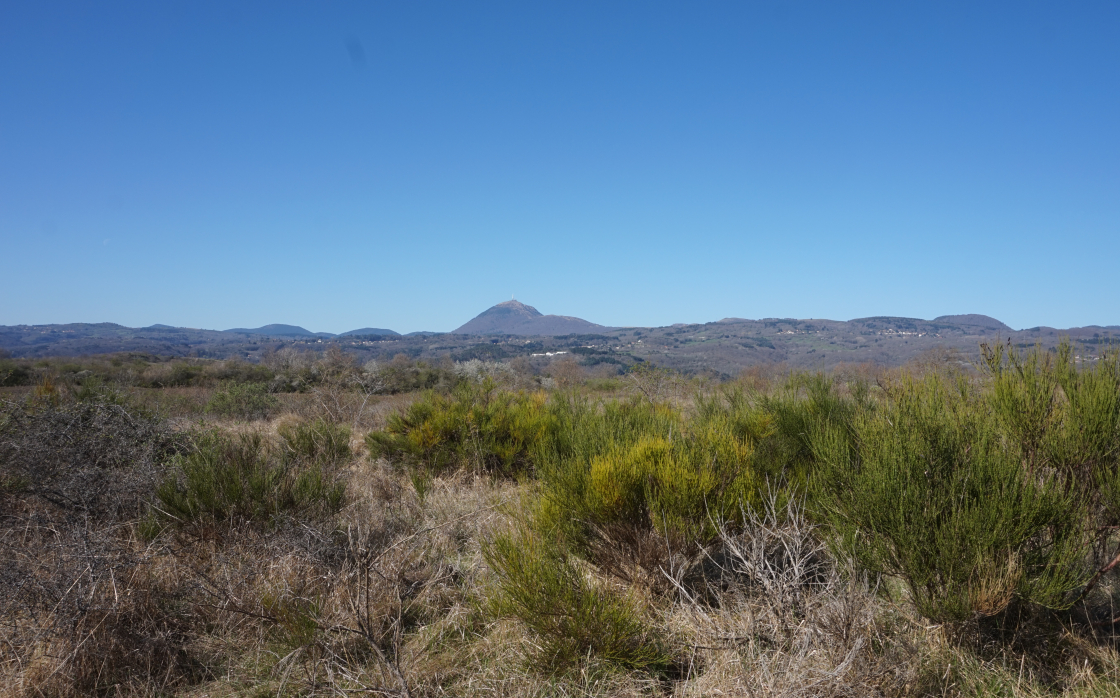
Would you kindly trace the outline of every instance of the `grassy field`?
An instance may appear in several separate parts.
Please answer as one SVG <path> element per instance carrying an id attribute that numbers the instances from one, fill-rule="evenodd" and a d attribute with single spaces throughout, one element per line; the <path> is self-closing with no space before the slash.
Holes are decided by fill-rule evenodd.
<path id="1" fill-rule="evenodd" d="M 452 695 L 563 696 L 1120 696 L 1116 566 L 1120 509 L 1120 360 L 1114 352 L 1082 365 L 1065 345 L 1054 352 L 985 347 L 983 365 L 968 371 L 953 356 L 931 354 L 899 370 L 848 366 L 820 375 L 759 366 L 731 381 L 690 378 L 645 364 L 618 377 L 591 377 L 572 361 L 539 374 L 529 366 L 477 361 L 430 365 L 405 358 L 359 366 L 340 352 L 273 357 L 268 365 L 113 357 L 5 364 L 0 398 L 0 694 L 16 696 Z"/>

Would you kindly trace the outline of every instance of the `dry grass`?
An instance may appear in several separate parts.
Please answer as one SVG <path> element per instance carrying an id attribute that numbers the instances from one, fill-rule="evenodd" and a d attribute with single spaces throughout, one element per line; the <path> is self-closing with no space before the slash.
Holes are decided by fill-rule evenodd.
<path id="1" fill-rule="evenodd" d="M 696 672 L 684 695 L 742 694 L 764 696 L 894 696 L 912 677 L 913 669 L 897 636 L 884 633 L 886 622 L 906 623 L 907 619 L 894 617 L 877 594 L 875 581 L 835 563 L 796 505 L 782 510 L 772 498 L 762 514 L 749 513 L 749 525 L 737 532 L 724 528 L 711 561 L 720 572 L 709 581 L 718 582 L 719 588 L 706 603 L 697 592 L 679 586 L 680 602 L 672 609 L 670 622 L 690 649 L 690 673 Z"/>
<path id="2" fill-rule="evenodd" d="M 341 465 L 348 502 L 337 516 L 288 520 L 272 528 L 235 520 L 169 528 L 153 541 L 139 536 L 151 483 L 168 466 L 150 437 L 197 424 L 212 388 L 131 389 L 130 397 L 171 419 L 151 422 L 153 431 L 131 430 L 109 417 L 91 424 L 120 438 L 112 449 L 64 447 L 44 436 L 65 431 L 57 420 L 0 434 L 32 466 L 48 464 L 43 488 L 4 488 L 0 497 L 0 696 L 327 696 L 358 695 L 441 696 L 1008 696 L 1028 698 L 1120 695 L 1120 658 L 1111 629 L 1069 616 L 1029 617 L 1013 627 L 976 626 L 967 632 L 928 624 L 910 610 L 898 585 L 858 573 L 832 557 L 799 509 L 771 506 L 748 516 L 748 526 L 721 529 L 718 540 L 688 560 L 670 550 L 651 569 L 662 577 L 626 585 L 611 570 L 584 564 L 581 570 L 593 584 L 625 591 L 675 654 L 675 670 L 659 675 L 625 671 L 592 657 L 558 674 L 537 666 L 540 640 L 522 624 L 496 611 L 497 580 L 484 561 L 483 545 L 529 518 L 535 484 L 456 471 L 423 482 L 365 454 L 363 436 L 415 396 L 365 396 L 358 391 L 279 394 L 281 414 L 251 423 L 207 419 L 207 423 L 231 431 L 251 430 L 277 440 L 279 427 L 322 417 L 351 426 L 351 459 Z M 1094 594 L 1101 618 L 1108 616 L 1115 591 L 1107 580 Z M 761 373 L 741 379 L 750 385 L 778 379 Z M 852 376 L 875 378 L 869 368 L 853 367 Z M 669 398 L 686 406 L 691 398 L 682 390 Z M 17 463 L 9 450 L 1 466 Z"/>

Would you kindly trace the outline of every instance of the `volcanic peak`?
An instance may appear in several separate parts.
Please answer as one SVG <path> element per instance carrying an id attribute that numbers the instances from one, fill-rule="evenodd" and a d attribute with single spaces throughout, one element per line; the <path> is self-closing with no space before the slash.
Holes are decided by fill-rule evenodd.
<path id="1" fill-rule="evenodd" d="M 452 332 L 460 334 L 560 335 L 598 332 L 608 328 L 575 317 L 541 314 L 536 308 L 514 300 L 496 304 Z"/>

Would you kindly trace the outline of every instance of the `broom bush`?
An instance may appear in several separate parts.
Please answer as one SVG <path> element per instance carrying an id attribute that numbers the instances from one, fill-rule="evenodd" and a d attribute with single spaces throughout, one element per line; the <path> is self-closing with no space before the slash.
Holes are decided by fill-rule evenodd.
<path id="1" fill-rule="evenodd" d="M 822 422 L 811 438 L 818 462 L 812 478 L 812 493 L 818 517 L 826 524 L 838 552 L 868 569 L 902 578 L 919 612 L 936 621 L 958 621 L 998 613 L 1016 598 L 1053 608 L 1067 607 L 1086 580 L 1085 557 L 1087 550 L 1086 505 L 1061 472 L 1029 467 L 1036 431 L 1021 431 L 1022 443 L 1002 437 L 998 419 L 966 380 L 953 381 L 934 374 L 922 380 L 905 379 L 895 386 L 886 404 L 856 416 L 851 432 Z M 1037 387 L 1025 384 L 1020 395 L 1031 396 Z"/>
<path id="2" fill-rule="evenodd" d="M 550 418 L 546 394 L 502 391 L 488 378 L 479 383 L 465 381 L 458 384 L 450 394 L 427 392 L 403 412 L 391 416 L 384 431 L 373 431 L 365 438 L 371 455 L 406 465 L 420 467 L 435 473 L 459 467 L 510 475 L 527 472 L 531 467 L 531 451 L 549 430 Z"/>
<path id="3" fill-rule="evenodd" d="M 156 511 L 164 518 L 182 524 L 203 520 L 247 520 L 271 523 L 281 516 L 310 516 L 338 511 L 342 503 L 345 485 L 334 482 L 323 463 L 302 461 L 278 456 L 274 448 L 258 433 L 233 435 L 217 431 L 206 431 L 196 435 L 190 448 L 172 460 L 173 473 L 156 488 Z"/>
<path id="4" fill-rule="evenodd" d="M 551 673 L 576 665 L 589 656 L 629 669 L 662 672 L 671 666 L 671 658 L 663 644 L 643 619 L 639 604 L 636 600 L 591 583 L 586 576 L 558 546 L 530 531 L 524 530 L 510 534 L 500 535 L 483 548 L 485 559 L 498 578 L 500 592 L 496 600 L 495 609 L 499 615 L 512 616 L 524 623 L 539 639 L 539 649 L 534 663 Z"/>

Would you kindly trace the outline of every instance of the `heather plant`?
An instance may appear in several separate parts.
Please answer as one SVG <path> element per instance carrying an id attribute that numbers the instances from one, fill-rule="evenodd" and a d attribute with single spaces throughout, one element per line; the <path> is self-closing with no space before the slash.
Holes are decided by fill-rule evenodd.
<path id="1" fill-rule="evenodd" d="M 179 449 L 182 440 L 156 415 L 123 404 L 117 400 L 102 400 L 94 396 L 82 401 L 64 401 L 57 390 L 44 390 L 44 394 L 16 403 L 7 403 L 0 412 L 0 481 L 17 488 L 23 496 L 34 498 L 54 509 L 96 520 L 137 514 L 156 476 L 159 462 Z"/>
<path id="2" fill-rule="evenodd" d="M 0 695 L 103 696 L 109 686 L 148 681 L 171 683 L 190 670 L 181 646 L 182 628 L 178 617 L 149 593 L 145 551 L 130 542 L 131 522 L 143 514 L 162 469 L 161 463 L 179 448 L 182 440 L 159 416 L 93 394 L 78 402 L 55 390 L 52 399 L 34 398 L 0 404 L 0 544 L 4 550 L 0 567 L 0 641 Z"/>

